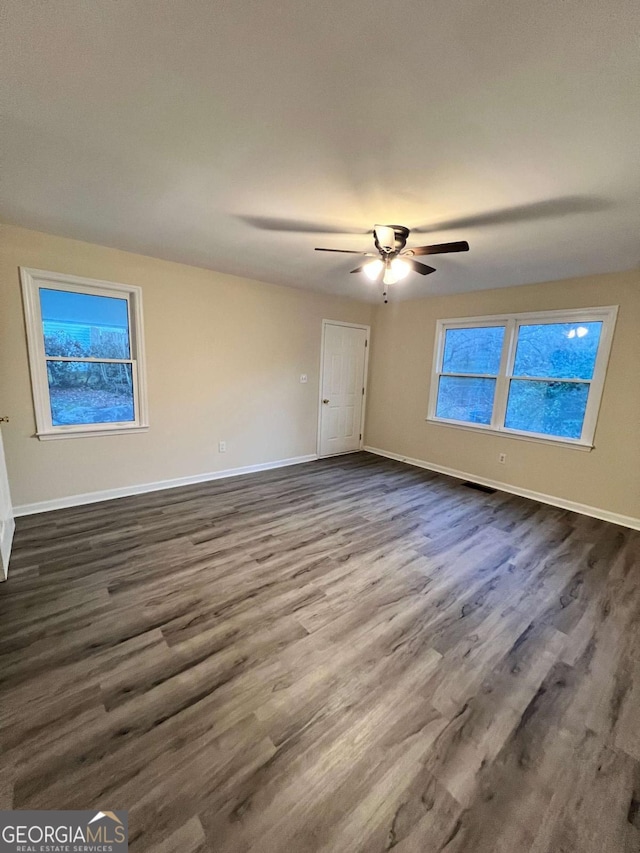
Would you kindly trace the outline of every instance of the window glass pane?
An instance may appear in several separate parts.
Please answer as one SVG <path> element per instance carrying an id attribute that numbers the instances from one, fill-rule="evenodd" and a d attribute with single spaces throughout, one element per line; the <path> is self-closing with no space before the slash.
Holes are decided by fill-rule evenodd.
<path id="1" fill-rule="evenodd" d="M 576 383 L 544 381 L 511 380 L 505 423 L 507 428 L 540 433 L 552 436 L 580 439 L 589 390 L 589 383 Z"/>
<path id="2" fill-rule="evenodd" d="M 445 340 L 442 373 L 469 373 L 497 375 L 499 371 L 505 328 L 501 327 L 480 327 L 478 328 L 446 329 Z"/>
<path id="3" fill-rule="evenodd" d="M 127 299 L 98 296 L 81 293 L 40 288 L 40 299 L 46 356 L 112 358 L 130 358 Z"/>
<path id="4" fill-rule="evenodd" d="M 135 421 L 132 377 L 132 368 L 130 364 L 121 364 L 93 362 L 69 362 L 47 361 L 47 367 L 51 406 L 52 422 L 54 426 L 79 424 L 125 422 Z"/>
<path id="5" fill-rule="evenodd" d="M 524 325 L 519 328 L 518 340 L 513 374 L 517 376 L 529 376 L 586 379 L 592 379 L 602 326 L 602 322 L 576 322 L 532 325 Z"/>
<path id="6" fill-rule="evenodd" d="M 491 420 L 496 381 L 492 379 L 440 376 L 436 413 L 437 417 L 483 424 L 489 424 Z"/>

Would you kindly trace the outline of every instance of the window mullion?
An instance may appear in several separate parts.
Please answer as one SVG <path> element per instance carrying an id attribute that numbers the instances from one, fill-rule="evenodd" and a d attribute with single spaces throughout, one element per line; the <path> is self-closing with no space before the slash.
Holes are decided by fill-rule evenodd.
<path id="1" fill-rule="evenodd" d="M 442 376 L 461 378 L 470 378 L 489 379 L 494 380 L 498 378 L 497 374 L 464 373 L 459 373 L 443 371 L 437 375 Z"/>
<path id="2" fill-rule="evenodd" d="M 88 364 L 103 363 L 126 364 L 132 364 L 136 359 L 117 359 L 93 357 L 84 357 L 76 356 L 72 357 L 56 356 L 45 356 L 46 361 L 57 362 L 90 363 Z"/>
<path id="3" fill-rule="evenodd" d="M 592 381 L 591 379 L 575 378 L 569 378 L 549 376 L 532 376 L 521 374 L 523 375 L 511 375 L 509 380 L 528 382 L 551 383 L 576 384 L 588 384 Z"/>
<path id="4" fill-rule="evenodd" d="M 512 376 L 511 379 L 517 382 L 530 382 L 554 384 L 564 384 L 591 385 L 593 380 L 587 379 L 567 379 L 551 377 L 537 378 L 531 378 L 527 376 Z"/>
<path id="5" fill-rule="evenodd" d="M 440 378 L 442 369 L 444 350 L 444 341 L 446 333 L 446 325 L 438 322 L 436 328 L 432 366 L 430 389 L 427 412 L 427 419 L 434 418 L 437 410 L 437 401 L 439 392 Z"/>
<path id="6" fill-rule="evenodd" d="M 506 410 L 509 386 L 509 377 L 512 370 L 515 352 L 516 322 L 513 318 L 506 321 L 499 376 L 497 377 L 495 397 L 491 425 L 493 429 L 499 430 L 503 429 Z"/>

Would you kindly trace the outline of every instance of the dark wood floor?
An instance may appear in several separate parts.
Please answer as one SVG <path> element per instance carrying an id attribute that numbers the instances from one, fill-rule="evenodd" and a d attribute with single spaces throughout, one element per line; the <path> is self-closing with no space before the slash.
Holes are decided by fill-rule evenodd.
<path id="1" fill-rule="evenodd" d="M 0 586 L 1 806 L 19 808 L 129 809 L 130 850 L 163 852 L 286 851 L 433 853 L 623 853 L 640 850 L 640 533 L 500 493 L 483 495 L 454 480 L 362 453 L 280 470 L 19 519 L 9 582 Z"/>

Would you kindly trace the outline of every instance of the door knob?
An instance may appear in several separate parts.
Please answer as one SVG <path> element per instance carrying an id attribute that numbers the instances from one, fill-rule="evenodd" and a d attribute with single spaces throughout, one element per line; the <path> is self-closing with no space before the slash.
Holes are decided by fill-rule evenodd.
<path id="1" fill-rule="evenodd" d="M 323 404 L 328 404 L 330 402 L 329 399 L 323 399 Z"/>

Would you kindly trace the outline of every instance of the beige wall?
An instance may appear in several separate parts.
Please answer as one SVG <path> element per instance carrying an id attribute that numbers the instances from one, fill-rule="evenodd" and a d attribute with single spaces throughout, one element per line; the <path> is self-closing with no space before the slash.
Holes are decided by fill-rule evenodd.
<path id="1" fill-rule="evenodd" d="M 371 306 L 346 299 L 270 285 L 9 226 L 0 226 L 0 414 L 11 416 L 3 431 L 13 502 L 18 506 L 67 496 L 165 480 L 311 454 L 316 452 L 317 414 L 321 327 L 322 318 L 370 323 Z M 19 265 L 138 285 L 143 287 L 148 385 L 151 429 L 141 434 L 48 441 L 33 438 L 35 427 L 18 271 Z M 216 452 L 219 439 L 227 441 L 227 454 Z M 299 383 L 300 373 L 308 373 L 308 384 Z"/>
<path id="2" fill-rule="evenodd" d="M 365 444 L 480 477 L 640 519 L 640 275 L 639 271 L 376 306 L 257 282 L 9 226 L 0 226 L 0 413 L 12 419 L 3 432 L 14 504 L 18 506 L 79 494 L 172 479 L 311 454 L 316 450 L 317 413 L 321 322 L 323 318 L 369 323 L 374 316 Z M 440 318 L 613 304 L 620 308 L 593 452 L 586 452 L 425 423 L 436 320 Z M 39 442 L 36 437 L 18 271 L 20 265 L 139 285 L 143 288 L 151 429 L 147 433 Z M 227 454 L 216 452 L 219 439 L 227 440 Z M 498 464 L 498 452 L 508 452 L 507 465 Z M 309 375 L 308 385 L 298 383 L 301 372 Z"/>
<path id="3" fill-rule="evenodd" d="M 631 272 L 410 301 L 377 306 L 374 319 L 365 441 L 367 445 L 506 484 L 640 519 L 640 270 Z M 426 423 L 426 418 L 436 319 L 539 310 L 614 305 L 620 306 L 593 450 L 589 452 Z M 507 464 L 498 463 L 498 453 L 507 452 Z"/>

